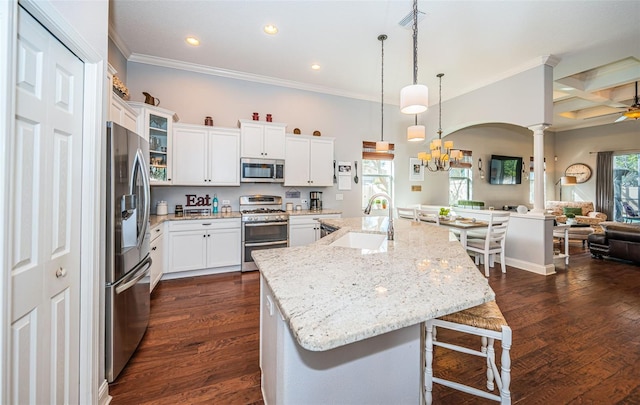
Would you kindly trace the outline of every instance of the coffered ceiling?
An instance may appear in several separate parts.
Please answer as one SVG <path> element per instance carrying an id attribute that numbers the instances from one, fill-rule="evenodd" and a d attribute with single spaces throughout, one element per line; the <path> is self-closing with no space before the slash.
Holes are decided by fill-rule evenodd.
<path id="1" fill-rule="evenodd" d="M 129 61 L 184 68 L 204 73 L 380 102 L 380 33 L 389 35 L 385 43 L 385 102 L 398 105 L 400 88 L 412 82 L 412 30 L 398 23 L 411 13 L 411 0 L 245 0 L 223 1 L 163 0 L 159 1 L 110 0 L 110 36 Z M 421 16 L 418 26 L 418 81 L 431 89 L 430 104 L 437 104 L 437 73 L 443 72 L 443 100 L 456 97 L 537 65 L 543 55 L 553 55 L 560 60 L 554 70 L 554 121 L 551 129 L 557 131 L 613 123 L 634 100 L 634 81 L 640 80 L 640 0 L 459 1 L 421 1 L 417 3 Z M 277 25 L 279 33 L 267 36 L 262 29 L 267 23 Z M 197 48 L 185 43 L 185 39 L 190 34 L 202 41 Z M 314 63 L 321 65 L 319 71 L 309 68 Z"/>

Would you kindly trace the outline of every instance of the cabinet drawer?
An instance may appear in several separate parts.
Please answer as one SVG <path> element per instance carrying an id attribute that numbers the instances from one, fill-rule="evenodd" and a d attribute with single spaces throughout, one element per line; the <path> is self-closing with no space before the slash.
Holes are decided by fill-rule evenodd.
<path id="1" fill-rule="evenodd" d="M 151 242 L 155 241 L 158 237 L 162 236 L 164 232 L 164 223 L 159 223 L 161 224 L 157 224 L 151 228 Z"/>
<path id="2" fill-rule="evenodd" d="M 241 228 L 241 218 L 226 218 L 222 219 L 214 218 L 209 219 L 187 220 L 171 221 L 169 224 L 169 232 L 180 231 L 192 231 L 212 229 Z"/>

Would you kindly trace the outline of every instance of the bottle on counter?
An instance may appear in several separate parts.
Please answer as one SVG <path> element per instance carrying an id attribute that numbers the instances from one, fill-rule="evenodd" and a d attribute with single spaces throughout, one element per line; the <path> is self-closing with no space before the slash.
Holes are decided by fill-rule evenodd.
<path id="1" fill-rule="evenodd" d="M 218 212 L 218 203 L 217 194 L 214 194 L 213 202 L 212 206 L 212 210 L 213 214 L 217 214 Z"/>

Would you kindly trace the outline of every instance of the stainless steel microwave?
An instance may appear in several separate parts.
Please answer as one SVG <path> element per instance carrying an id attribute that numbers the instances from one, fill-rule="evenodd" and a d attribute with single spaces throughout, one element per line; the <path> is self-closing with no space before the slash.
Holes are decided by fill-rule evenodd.
<path id="1" fill-rule="evenodd" d="M 280 183 L 284 182 L 284 160 L 261 159 L 245 158 L 241 158 L 241 182 L 261 182 Z"/>

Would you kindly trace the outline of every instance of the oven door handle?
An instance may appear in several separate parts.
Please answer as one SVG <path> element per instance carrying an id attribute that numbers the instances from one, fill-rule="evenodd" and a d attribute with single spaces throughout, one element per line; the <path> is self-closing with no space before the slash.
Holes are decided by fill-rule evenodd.
<path id="1" fill-rule="evenodd" d="M 283 221 L 281 222 L 277 222 L 257 223 L 245 223 L 244 226 L 247 227 L 252 227 L 271 226 L 277 226 L 282 225 L 286 226 L 287 225 L 287 221 Z"/>
<path id="2" fill-rule="evenodd" d="M 272 242 L 254 243 L 246 243 L 246 241 L 244 247 L 252 247 L 267 246 L 278 245 L 287 244 L 287 241 L 276 241 Z"/>

